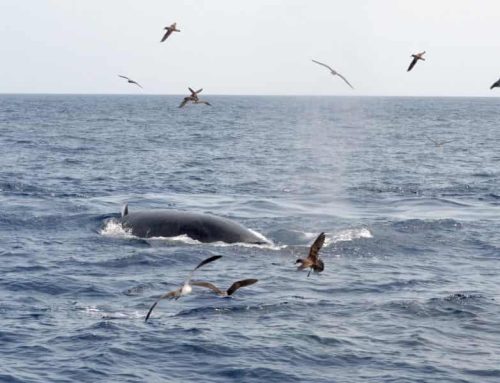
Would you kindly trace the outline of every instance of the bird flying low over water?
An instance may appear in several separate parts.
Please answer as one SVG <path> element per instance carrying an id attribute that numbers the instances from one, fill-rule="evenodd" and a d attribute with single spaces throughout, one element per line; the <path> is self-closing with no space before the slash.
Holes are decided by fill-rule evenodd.
<path id="1" fill-rule="evenodd" d="M 244 279 L 246 280 L 241 280 L 233 283 L 226 291 L 221 290 L 214 285 L 208 282 L 198 281 L 194 281 L 191 283 L 193 286 L 197 286 L 204 287 L 210 289 L 215 292 L 219 295 L 224 297 L 233 295 L 232 294 L 240 288 L 251 285 L 257 282 L 257 279 Z"/>
<path id="2" fill-rule="evenodd" d="M 307 268 L 311 268 L 308 274 L 308 277 L 310 275 L 311 271 L 320 272 L 324 270 L 324 265 L 323 261 L 319 257 L 319 251 L 322 247 L 324 243 L 325 239 L 325 234 L 323 231 L 316 239 L 310 248 L 309 253 L 307 258 L 303 259 L 299 259 L 294 263 L 298 265 L 298 270 L 302 270 Z"/>
<path id="3" fill-rule="evenodd" d="M 329 72 L 333 75 L 337 75 L 338 76 L 345 81 L 347 85 L 354 89 L 352 85 L 350 84 L 346 78 L 329 66 L 325 64 L 315 60 L 311 60 L 315 63 L 324 67 L 325 67 L 331 71 Z"/>
<path id="4" fill-rule="evenodd" d="M 416 54 L 412 54 L 411 57 L 413 57 L 413 59 L 410 64 L 407 70 L 407 71 L 411 71 L 411 69 L 415 66 L 419 59 L 425 61 L 425 57 L 424 59 L 423 56 L 426 52 L 424 51 Z"/>
<path id="5" fill-rule="evenodd" d="M 179 107 L 180 108 L 184 107 L 188 102 L 191 102 L 195 104 L 205 104 L 211 106 L 210 102 L 200 100 L 198 96 L 199 93 L 203 91 L 203 88 L 198 89 L 200 90 L 195 91 L 191 88 L 190 87 L 188 88 L 191 93 L 191 95 L 184 98 Z"/>
<path id="6" fill-rule="evenodd" d="M 429 140 L 434 143 L 435 146 L 439 147 L 445 144 L 450 143 L 456 141 L 456 140 L 441 141 L 437 141 L 426 135 L 424 136 Z"/>
<path id="7" fill-rule="evenodd" d="M 499 80 L 495 82 L 495 83 L 491 85 L 490 89 L 492 89 L 496 87 L 500 87 L 500 78 Z"/>
<path id="8" fill-rule="evenodd" d="M 176 28 L 176 23 L 174 23 L 164 28 L 167 32 L 166 31 L 160 42 L 164 42 L 173 32 L 180 32 L 180 30 Z"/>
<path id="9" fill-rule="evenodd" d="M 140 87 L 141 88 L 143 88 L 140 84 L 133 80 L 127 77 L 122 75 L 117 75 L 120 77 L 126 79 L 128 83 L 134 84 Z"/>
<path id="10" fill-rule="evenodd" d="M 218 256 L 213 256 L 206 259 L 199 263 L 190 273 L 188 277 L 180 288 L 177 289 L 164 294 L 157 299 L 151 307 L 148 312 L 145 318 L 145 322 L 148 320 L 153 310 L 159 302 L 160 300 L 168 298 L 177 300 L 182 296 L 190 294 L 192 292 L 192 288 L 190 284 L 190 281 L 192 277 L 194 272 L 201 267 L 222 257 L 223 256 L 217 255 Z"/>

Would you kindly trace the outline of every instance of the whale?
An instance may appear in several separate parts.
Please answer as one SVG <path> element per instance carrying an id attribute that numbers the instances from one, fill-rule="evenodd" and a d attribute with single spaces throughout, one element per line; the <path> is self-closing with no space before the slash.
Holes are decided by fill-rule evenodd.
<path id="1" fill-rule="evenodd" d="M 122 209 L 120 222 L 123 228 L 134 236 L 142 238 L 163 237 L 174 237 L 182 235 L 186 235 L 192 239 L 205 243 L 222 242 L 232 244 L 236 243 L 255 244 L 259 245 L 268 244 L 264 237 L 259 236 L 242 225 L 229 219 L 209 214 L 180 211 L 176 210 L 164 209 L 129 212 L 127 203 Z"/>

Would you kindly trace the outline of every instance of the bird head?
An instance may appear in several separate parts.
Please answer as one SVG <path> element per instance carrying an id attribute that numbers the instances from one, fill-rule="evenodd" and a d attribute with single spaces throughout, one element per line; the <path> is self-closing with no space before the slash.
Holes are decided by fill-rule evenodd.
<path id="1" fill-rule="evenodd" d="M 302 259 L 298 259 L 295 261 L 295 265 L 303 264 L 303 260 Z"/>

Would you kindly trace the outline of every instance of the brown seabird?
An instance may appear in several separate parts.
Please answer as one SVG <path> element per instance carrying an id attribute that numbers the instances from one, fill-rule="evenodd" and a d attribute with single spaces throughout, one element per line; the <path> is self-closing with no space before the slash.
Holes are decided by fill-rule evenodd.
<path id="1" fill-rule="evenodd" d="M 182 296 L 187 295 L 192 292 L 192 288 L 190 284 L 190 281 L 194 272 L 201 267 L 222 257 L 223 256 L 217 255 L 218 256 L 213 256 L 206 259 L 199 263 L 190 273 L 188 277 L 180 288 L 177 289 L 164 294 L 157 299 L 151 307 L 148 312 L 145 318 L 145 322 L 148 320 L 153 310 L 160 300 L 168 298 L 177 300 Z"/>
<path id="2" fill-rule="evenodd" d="M 307 258 L 303 259 L 299 259 L 294 263 L 298 264 L 298 270 L 304 270 L 302 269 L 310 268 L 308 275 L 310 275 L 311 271 L 320 272 L 324 270 L 324 262 L 320 259 L 318 254 L 325 241 L 325 234 L 323 231 L 316 239 L 310 248 L 309 253 Z"/>
<path id="3" fill-rule="evenodd" d="M 424 59 L 423 56 L 426 52 L 424 51 L 416 54 L 412 54 L 411 57 L 413 57 L 413 59 L 410 64 L 407 70 L 409 72 L 415 65 L 418 61 L 418 60 L 422 60 L 425 61 L 425 57 Z"/>
<path id="4" fill-rule="evenodd" d="M 176 28 L 176 23 L 174 23 L 169 26 L 168 26 L 163 29 L 167 31 L 164 35 L 161 40 L 161 42 L 163 42 L 174 32 L 180 32 L 180 30 Z"/>

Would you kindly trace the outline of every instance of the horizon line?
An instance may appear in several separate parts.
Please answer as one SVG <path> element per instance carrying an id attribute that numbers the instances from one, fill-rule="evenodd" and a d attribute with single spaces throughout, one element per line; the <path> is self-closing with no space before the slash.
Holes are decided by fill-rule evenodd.
<path id="1" fill-rule="evenodd" d="M 206 93 L 206 96 L 248 97 L 327 97 L 336 97 L 369 98 L 373 97 L 416 98 L 499 98 L 500 95 L 471 96 L 467 95 L 388 95 L 352 94 L 278 94 L 244 94 Z M 164 93 L 75 93 L 65 92 L 61 93 L 49 92 L 0 92 L 0 96 L 13 95 L 30 95 L 77 96 L 167 96 L 184 97 L 186 94 Z"/>

